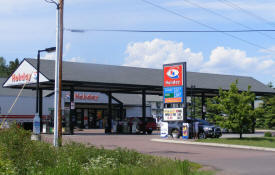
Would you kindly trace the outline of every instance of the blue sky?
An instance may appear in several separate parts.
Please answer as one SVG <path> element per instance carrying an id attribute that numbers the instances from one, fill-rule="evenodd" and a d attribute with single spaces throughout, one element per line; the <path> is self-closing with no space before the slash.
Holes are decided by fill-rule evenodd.
<path id="1" fill-rule="evenodd" d="M 237 33 L 231 34 L 248 42 L 258 45 L 258 48 L 244 42 L 220 33 L 131 33 L 97 32 L 73 33 L 66 31 L 64 35 L 64 60 L 116 65 L 125 65 L 139 67 L 161 68 L 163 63 L 187 61 L 188 71 L 215 73 L 251 76 L 264 83 L 271 81 L 275 84 L 275 32 L 264 33 Z M 65 28 L 88 29 L 129 29 L 152 30 L 211 30 L 203 26 L 153 6 L 141 0 L 65 0 L 64 22 Z M 35 58 L 38 49 L 55 46 L 56 10 L 54 4 L 49 4 L 42 0 L 1 0 L 0 5 L 0 36 L 1 40 L 0 47 L 0 55 L 9 61 L 17 58 L 21 60 L 26 57 Z M 275 2 L 271 0 L 227 0 L 246 10 L 264 18 L 269 21 L 260 20 L 232 7 L 220 0 L 147 0 L 153 3 L 204 24 L 222 30 L 247 29 L 273 29 L 275 25 Z M 43 59 L 54 59 L 55 54 L 43 54 Z M 198 7 L 194 3 L 223 16 L 224 18 Z"/>

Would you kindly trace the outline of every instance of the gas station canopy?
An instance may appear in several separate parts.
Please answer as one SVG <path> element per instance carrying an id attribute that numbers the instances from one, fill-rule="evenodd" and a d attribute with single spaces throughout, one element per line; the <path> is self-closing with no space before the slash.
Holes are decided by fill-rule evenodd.
<path id="1" fill-rule="evenodd" d="M 163 75 L 162 69 L 139 68 L 135 67 L 120 66 L 85 63 L 69 62 L 63 61 L 62 88 L 63 91 L 71 90 L 80 91 L 101 92 L 105 93 L 109 92 L 114 93 L 126 93 L 141 94 L 145 91 L 148 94 L 162 95 Z M 203 73 L 191 72 L 187 72 L 187 93 L 189 94 L 192 89 L 192 94 L 200 96 L 202 93 L 206 96 L 213 96 L 218 95 L 219 89 L 228 90 L 231 84 L 237 80 L 238 80 L 238 88 L 242 91 L 247 90 L 248 86 L 251 85 L 251 91 L 255 93 L 258 96 L 270 95 L 275 94 L 275 90 L 266 86 L 266 85 L 251 77 Z M 25 89 L 36 89 L 36 79 L 37 73 L 36 69 L 37 61 L 36 59 L 24 59 L 16 70 L 7 80 L 3 85 L 3 87 L 16 88 L 21 88 L 25 83 Z M 50 90 L 54 89 L 55 69 L 55 60 L 41 60 L 40 65 L 40 88 L 44 90 Z"/>

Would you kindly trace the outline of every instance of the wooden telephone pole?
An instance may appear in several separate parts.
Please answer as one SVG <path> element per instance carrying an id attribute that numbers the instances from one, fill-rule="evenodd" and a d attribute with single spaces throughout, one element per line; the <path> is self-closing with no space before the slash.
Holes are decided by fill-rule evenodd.
<path id="1" fill-rule="evenodd" d="M 63 45 L 63 18 L 64 4 L 64 0 L 59 0 L 59 2 L 58 3 L 53 0 L 49 1 L 46 2 L 48 2 L 56 4 L 57 8 L 57 14 L 56 18 L 57 22 L 56 23 L 57 27 L 56 34 L 56 53 L 55 70 L 55 74 L 54 101 L 54 138 L 53 142 L 54 146 L 61 146 L 62 144 L 62 114 L 61 107 L 62 87 L 62 65 Z"/>
<path id="2" fill-rule="evenodd" d="M 59 82 L 58 99 L 58 145 L 61 146 L 62 144 L 62 113 L 61 108 L 62 90 L 62 65 L 63 47 L 63 20 L 64 4 L 64 0 L 59 0 L 59 36 L 59 51 L 58 55 L 59 63 L 59 70 L 58 74 L 59 80 L 58 78 Z"/>

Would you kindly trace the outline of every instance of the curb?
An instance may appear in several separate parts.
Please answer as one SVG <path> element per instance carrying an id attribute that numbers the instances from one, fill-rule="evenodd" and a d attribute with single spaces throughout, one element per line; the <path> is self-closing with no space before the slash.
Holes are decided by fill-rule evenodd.
<path id="1" fill-rule="evenodd" d="M 206 146 L 217 147 L 229 148 L 244 149 L 251 150 L 264 151 L 275 152 L 275 148 L 267 148 L 261 147 L 249 146 L 237 145 L 225 144 L 209 143 L 195 142 L 187 141 L 181 140 L 183 141 L 177 140 L 160 139 L 152 139 L 150 140 L 154 142 L 171 143 L 183 144 L 194 145 Z"/>

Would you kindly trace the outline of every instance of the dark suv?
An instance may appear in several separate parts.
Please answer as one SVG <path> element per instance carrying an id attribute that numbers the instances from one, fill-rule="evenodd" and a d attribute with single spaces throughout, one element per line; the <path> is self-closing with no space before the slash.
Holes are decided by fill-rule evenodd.
<path id="1" fill-rule="evenodd" d="M 204 139 L 208 137 L 214 138 L 218 138 L 222 135 L 220 127 L 214 125 L 204 120 L 198 119 L 194 119 L 188 118 L 187 121 L 189 124 L 189 138 L 191 138 L 194 136 L 193 123 L 195 122 L 199 122 L 199 137 L 200 139 Z M 178 132 L 178 135 L 181 136 L 182 134 L 182 124 L 183 122 L 176 121 L 174 122 L 168 122 L 168 131 L 169 135 L 172 135 L 172 132 Z"/>

